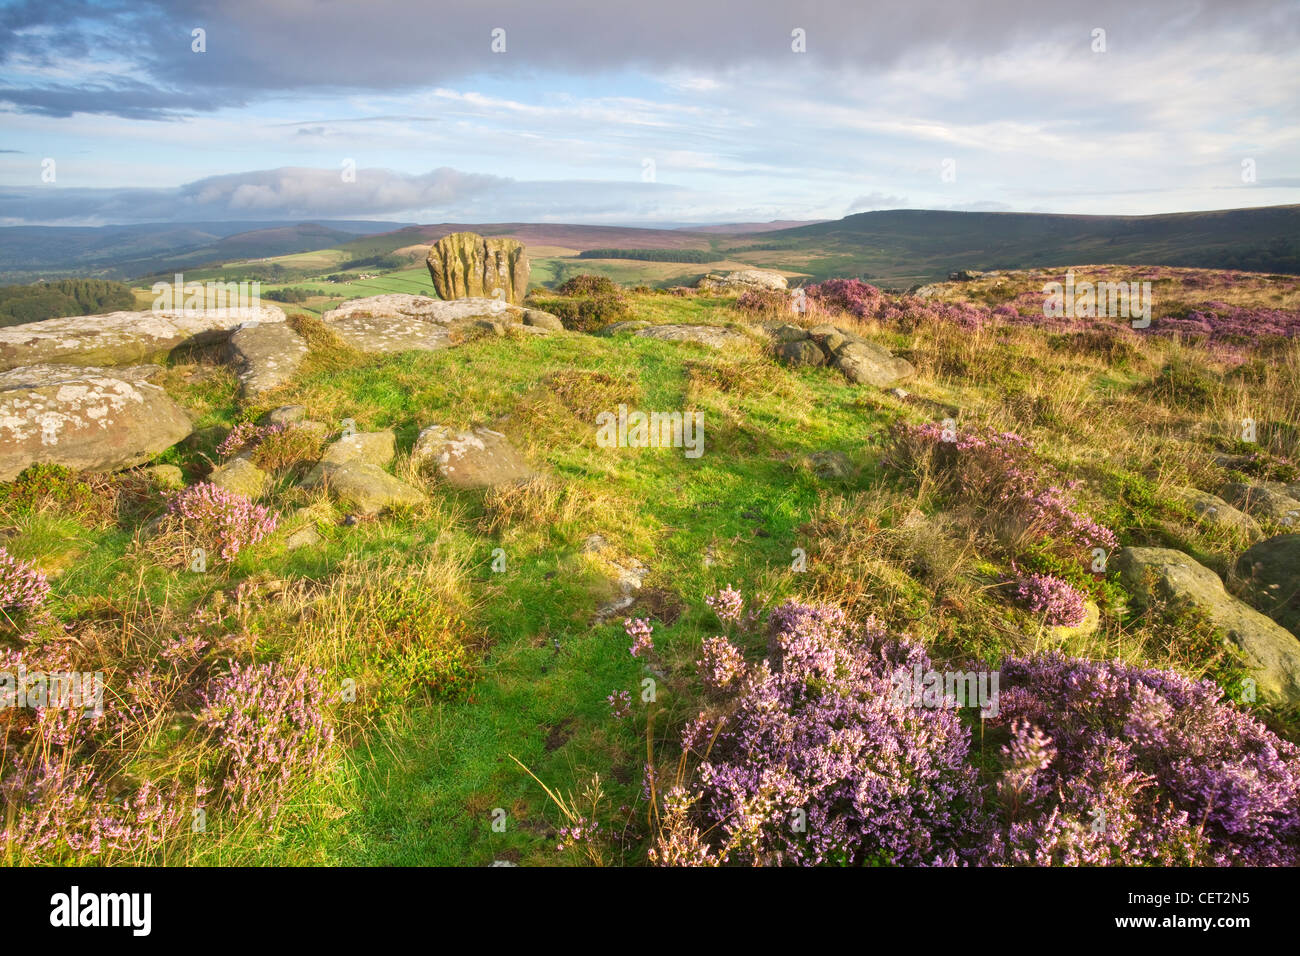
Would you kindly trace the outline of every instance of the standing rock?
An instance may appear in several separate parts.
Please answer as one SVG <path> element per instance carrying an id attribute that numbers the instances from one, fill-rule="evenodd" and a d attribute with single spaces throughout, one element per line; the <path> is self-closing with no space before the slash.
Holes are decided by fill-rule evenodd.
<path id="1" fill-rule="evenodd" d="M 513 239 L 489 238 L 470 232 L 460 232 L 446 236 L 434 243 L 427 257 L 427 264 L 436 290 L 441 298 L 447 300 L 475 297 L 498 298 L 513 304 L 521 303 L 527 292 L 530 273 L 529 261 L 522 244 Z"/>
<path id="2" fill-rule="evenodd" d="M 1168 600 L 1184 601 L 1205 611 L 1213 624 L 1225 632 L 1229 640 L 1241 650 L 1250 674 L 1257 682 L 1260 698 L 1266 702 L 1291 704 L 1300 703 L 1300 640 L 1277 623 L 1226 592 L 1220 579 L 1215 573 L 1181 552 L 1160 548 L 1130 547 L 1121 550 L 1116 559 L 1116 566 L 1126 587 L 1143 603 L 1152 597 L 1145 589 L 1145 578 L 1148 571 L 1154 575 L 1154 587 L 1158 596 Z"/>
<path id="3" fill-rule="evenodd" d="M 266 324 L 247 322 L 232 333 L 227 345 L 227 355 L 240 381 L 241 395 L 253 397 L 283 385 L 291 379 L 308 353 L 308 347 L 304 339 L 283 322 Z"/>
<path id="4" fill-rule="evenodd" d="M 1283 534 L 1257 543 L 1240 556 L 1235 567 L 1236 576 L 1244 583 L 1247 595 L 1256 607 L 1294 634 L 1300 635 L 1300 534 Z"/>
<path id="5" fill-rule="evenodd" d="M 187 437 L 193 429 L 189 416 L 160 388 L 142 380 L 150 370 L 133 369 L 115 370 L 71 366 L 45 365 L 0 372 L 0 481 L 10 481 L 33 463 L 59 464 L 77 470 L 112 471 L 139 465 Z"/>

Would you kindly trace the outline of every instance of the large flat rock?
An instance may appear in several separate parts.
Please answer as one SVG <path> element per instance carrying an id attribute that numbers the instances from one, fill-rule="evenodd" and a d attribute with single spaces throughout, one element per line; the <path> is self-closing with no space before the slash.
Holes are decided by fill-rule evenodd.
<path id="1" fill-rule="evenodd" d="M 34 462 L 56 464 L 79 470 L 112 471 L 140 464 L 187 437 L 193 429 L 188 415 L 160 388 L 145 381 L 152 370 L 136 368 L 113 370 L 95 367 L 46 365 L 9 370 L 0 375 L 0 481 L 10 481 Z"/>
<path id="2" fill-rule="evenodd" d="M 691 324 L 667 324 L 649 326 L 635 330 L 634 336 L 674 342 L 694 342 L 718 350 L 742 345 L 752 340 L 745 333 L 719 326 Z"/>
<path id="3" fill-rule="evenodd" d="M 86 367 L 118 366 L 159 361 L 181 347 L 215 344 L 228 340 L 232 332 L 245 323 L 284 323 L 285 315 L 278 307 L 260 306 L 255 308 L 157 311 L 123 311 L 99 315 L 56 318 L 0 329 L 0 370 L 54 363 Z"/>

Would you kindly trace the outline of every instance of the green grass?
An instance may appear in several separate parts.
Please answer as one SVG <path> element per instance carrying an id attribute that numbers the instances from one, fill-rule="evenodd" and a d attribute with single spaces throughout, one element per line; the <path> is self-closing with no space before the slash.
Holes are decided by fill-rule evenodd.
<path id="1" fill-rule="evenodd" d="M 282 535 L 205 575 L 163 568 L 134 542 L 138 522 L 98 521 L 36 506 L 11 509 L 6 549 L 52 571 L 56 607 L 66 617 L 120 613 L 141 597 L 182 614 L 216 603 L 248 632 L 256 658 L 307 652 L 337 681 L 370 662 L 361 648 L 302 647 L 309 623 L 288 598 L 263 597 L 232 613 L 236 584 L 286 580 L 328 588 L 359 562 L 414 570 L 447 567 L 448 601 L 462 621 L 477 663 L 477 680 L 459 699 L 418 692 L 354 721 L 333 769 L 302 788 L 276 824 L 254 827 L 216 818 L 208 834 L 172 851 L 171 863 L 484 865 L 500 859 L 539 864 L 577 862 L 554 851 L 559 814 L 539 785 L 511 759 L 563 792 L 598 774 L 612 807 L 637 805 L 645 747 L 645 706 L 624 722 L 611 719 L 605 697 L 623 689 L 637 699 L 647 676 L 656 680 L 658 747 L 699 705 L 691 664 L 717 624 L 702 598 L 729 584 L 766 603 L 837 589 L 950 656 L 990 660 L 1046 641 L 1042 629 L 998 596 L 995 585 L 1010 571 L 930 493 L 881 469 L 881 441 L 894 421 L 931 419 L 950 404 L 967 417 L 1017 423 L 1064 472 L 1088 475 L 1115 505 L 1106 515 L 1127 536 L 1169 533 L 1208 563 L 1223 559 L 1231 545 L 1192 528 L 1187 514 L 1167 506 L 1167 484 L 1193 479 L 1210 449 L 1155 442 L 1134 425 L 1136 394 L 1166 366 L 1162 345 L 1118 371 L 1094 357 L 1051 348 L 1028 332 L 977 349 L 956 334 L 876 330 L 881 340 L 909 352 L 921 369 L 914 407 L 878 390 L 854 387 L 830 369 L 785 370 L 756 348 L 722 355 L 692 344 L 574 334 L 479 339 L 447 351 L 380 356 L 316 351 L 291 386 L 253 407 L 240 404 L 228 373 L 190 381 L 177 366 L 163 377 L 168 390 L 205 426 L 230 426 L 268 406 L 296 402 L 336 430 L 349 417 L 362 430 L 393 427 L 403 456 L 425 425 L 486 425 L 506 433 L 550 479 L 538 502 L 430 485 L 430 506 L 345 528 L 335 505 L 282 479 L 268 502 L 287 517 L 286 532 L 315 521 L 325 540 L 317 547 L 286 553 Z M 691 460 L 678 449 L 598 448 L 593 414 L 621 402 L 643 410 L 699 410 L 705 415 L 705 455 Z M 651 570 L 635 607 L 594 625 L 595 610 L 614 593 L 607 564 L 582 549 L 592 533 L 605 537 L 615 560 L 639 560 Z M 737 322 L 727 299 L 634 293 L 634 316 L 655 322 Z M 1077 652 L 1142 658 L 1157 644 L 1108 606 L 1103 632 Z M 620 623 L 625 615 L 656 617 L 654 670 L 631 656 Z M 352 296 L 412 290 L 429 277 L 423 266 L 351 284 Z M 848 479 L 819 479 L 804 463 L 809 453 L 842 452 L 856 469 Z M 197 480 L 207 468 L 198 451 L 179 445 L 163 456 Z M 1163 623 L 1164 663 L 1181 667 L 1176 626 Z M 809 552 L 808 574 L 790 568 L 795 547 Z M 632 839 L 622 862 L 641 862 L 644 845 Z M 506 552 L 506 572 L 490 570 L 496 548 Z M 506 812 L 504 833 L 491 826 L 497 808 Z M 1202 655 L 1211 637 L 1199 634 L 1194 652 Z"/>

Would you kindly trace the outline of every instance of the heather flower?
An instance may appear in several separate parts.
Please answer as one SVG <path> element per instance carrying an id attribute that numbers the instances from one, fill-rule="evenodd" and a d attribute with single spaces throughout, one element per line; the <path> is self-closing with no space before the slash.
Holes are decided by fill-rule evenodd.
<path id="1" fill-rule="evenodd" d="M 43 605 L 51 590 L 45 574 L 30 564 L 13 556 L 4 548 L 0 546 L 0 612 L 33 611 Z"/>
<path id="2" fill-rule="evenodd" d="M 262 432 L 262 428 L 252 422 L 241 422 L 236 425 L 221 443 L 217 447 L 218 453 L 224 457 L 232 455 L 249 445 L 255 443 Z"/>
<path id="3" fill-rule="evenodd" d="M 169 504 L 168 515 L 185 533 L 215 549 L 225 561 L 233 560 L 240 551 L 261 541 L 275 530 L 277 523 L 276 515 L 247 497 L 210 483 L 204 482 L 189 487 L 175 494 Z"/>
<path id="4" fill-rule="evenodd" d="M 724 622 L 734 622 L 739 620 L 743 607 L 743 596 L 729 585 L 717 594 L 706 598 L 705 603 L 712 608 L 720 620 Z"/>
<path id="5" fill-rule="evenodd" d="M 887 640 L 873 621 L 860 630 L 850 626 L 841 609 L 790 603 L 771 614 L 768 660 L 746 670 L 715 736 L 706 715 L 688 725 L 687 748 L 709 735 L 714 743 L 697 768 L 695 788 L 673 798 L 691 803 L 691 813 L 666 813 L 669 826 L 660 834 L 656 859 L 666 861 L 701 857 L 700 838 L 690 836 L 692 826 L 708 836 L 709 850 L 724 862 L 819 864 L 885 862 L 916 865 L 959 861 L 958 851 L 976 826 L 979 800 L 975 773 L 966 761 L 969 733 L 953 710 L 917 710 L 899 705 L 890 694 L 895 669 L 929 662 L 920 648 Z"/>
<path id="6" fill-rule="evenodd" d="M 609 704 L 611 711 L 611 715 L 616 719 L 623 719 L 631 715 L 631 697 L 629 692 L 624 690 L 615 692 L 608 695 L 606 699 Z"/>
<path id="7" fill-rule="evenodd" d="M 321 672 L 279 663 L 245 665 L 235 662 L 228 674 L 216 677 L 200 695 L 203 703 L 200 721 L 213 731 L 214 739 L 223 756 L 222 800 L 235 812 L 251 812 L 258 817 L 276 815 L 286 796 L 290 785 L 322 764 L 335 734 L 325 712 L 326 696 L 321 684 Z"/>
<path id="8" fill-rule="evenodd" d="M 1062 579 L 1050 575 L 1032 574 L 1019 582 L 1015 591 L 1015 599 L 1033 613 L 1042 616 L 1045 624 L 1052 626 L 1075 627 L 1086 619 L 1086 599 L 1083 593 Z"/>
<path id="9" fill-rule="evenodd" d="M 633 657 L 640 657 L 654 650 L 652 638 L 653 626 L 645 619 L 630 619 L 625 620 L 624 625 L 625 631 L 632 640 L 630 652 Z"/>
<path id="10" fill-rule="evenodd" d="M 1275 736 L 1254 718 L 1222 698 L 1222 690 L 1211 681 L 1196 682 L 1168 671 L 1139 668 L 1119 662 L 1092 662 L 1052 654 L 1003 662 L 1000 712 L 989 726 L 1007 725 L 1014 730 L 1006 788 L 1021 789 L 1033 746 L 1025 726 L 1032 725 L 1055 750 L 1048 761 L 1039 761 L 1032 781 L 1033 801 L 1005 824 L 990 842 L 987 862 L 1092 864 L 1205 863 L 1212 865 L 1296 865 L 1300 860 L 1300 748 Z"/>
<path id="11" fill-rule="evenodd" d="M 704 639 L 702 650 L 702 657 L 697 663 L 703 683 L 708 690 L 715 692 L 722 692 L 734 687 L 743 676 L 745 671 L 745 664 L 740 651 L 725 638 L 720 636 Z"/>

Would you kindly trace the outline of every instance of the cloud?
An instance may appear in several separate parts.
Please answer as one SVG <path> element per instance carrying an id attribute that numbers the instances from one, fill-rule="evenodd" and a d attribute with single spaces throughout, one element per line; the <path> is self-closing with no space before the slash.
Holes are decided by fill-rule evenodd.
<path id="1" fill-rule="evenodd" d="M 878 192 L 873 192 L 866 195 L 861 195 L 853 199 L 843 214 L 848 215 L 861 212 L 888 209 L 906 208 L 908 204 L 906 197 Z"/>
<path id="2" fill-rule="evenodd" d="M 580 0 L 543 4 L 527 0 L 504 0 L 489 9 L 470 4 L 433 6 L 425 0 L 370 0 L 363 13 L 354 4 L 280 0 L 179 0 L 103 5 L 73 0 L 21 0 L 0 10 L 0 68 L 27 79 L 0 89 L 0 98 L 19 110 L 63 117 L 72 111 L 167 119 L 184 110 L 204 111 L 276 94 L 313 91 L 418 89 L 465 77 L 516 77 L 540 70 L 579 75 L 636 70 L 690 77 L 680 81 L 697 90 L 714 89 L 714 75 L 733 67 L 760 65 L 766 70 L 794 75 L 814 70 L 870 75 L 920 60 L 990 61 L 1031 41 L 1055 47 L 1059 61 L 1088 54 L 1092 29 L 1104 25 L 1112 57 L 1148 56 L 1194 35 L 1249 33 L 1261 50 L 1292 50 L 1300 33 L 1300 20 L 1274 0 L 1159 0 L 1136 5 L 1127 0 L 996 0 L 980 4 L 930 0 L 905 3 L 834 0 L 799 8 L 783 0 L 664 0 L 651 4 Z M 49 83 L 47 76 L 65 73 L 69 57 L 82 63 L 83 84 Z M 206 30 L 206 51 L 192 52 L 191 30 Z M 792 52 L 791 33 L 805 30 L 807 53 Z M 506 51 L 492 52 L 492 29 L 505 29 Z M 116 65 L 123 55 L 133 57 L 128 70 Z"/>
<path id="3" fill-rule="evenodd" d="M 411 210 L 451 210 L 481 194 L 511 185 L 508 179 L 441 168 L 422 174 L 407 174 L 381 169 L 356 169 L 354 180 L 344 179 L 344 170 L 288 167 L 204 178 L 172 189 L 143 188 L 103 189 L 36 187 L 0 190 L 0 219 L 10 223 L 183 222 L 243 220 L 365 218 Z"/>

